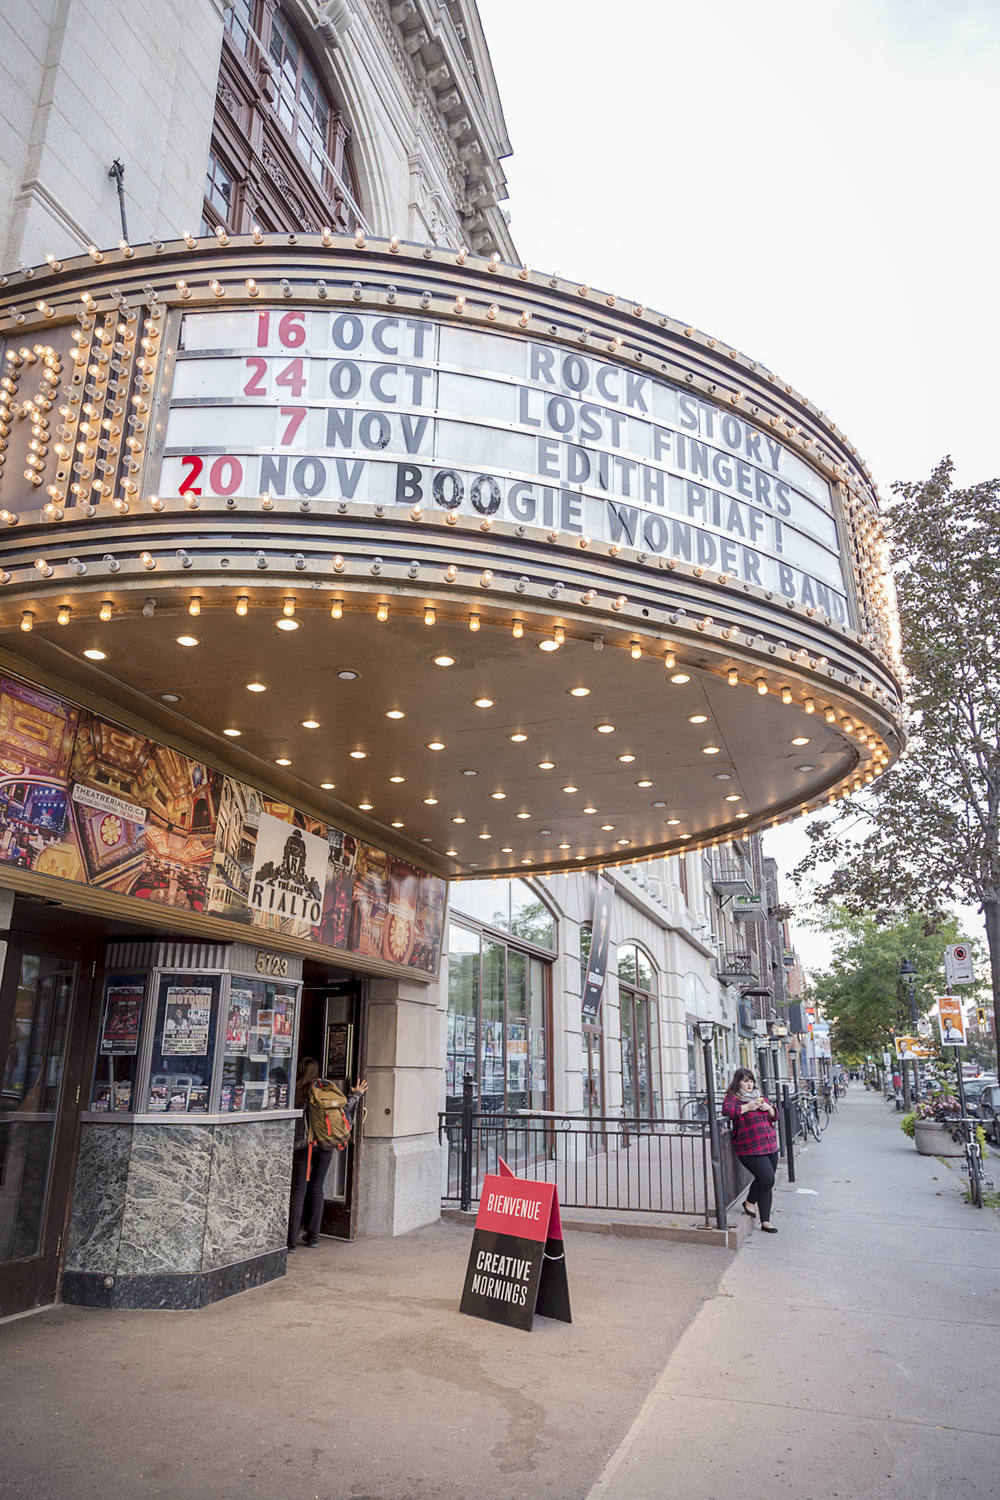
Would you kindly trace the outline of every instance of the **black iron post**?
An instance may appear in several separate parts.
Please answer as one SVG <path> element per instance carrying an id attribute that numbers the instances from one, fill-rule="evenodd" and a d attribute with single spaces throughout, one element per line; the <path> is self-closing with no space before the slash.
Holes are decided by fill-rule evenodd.
<path id="1" fill-rule="evenodd" d="M 716 1222 L 719 1230 L 727 1229 L 726 1207 L 721 1152 L 721 1137 L 717 1113 L 711 1031 L 708 1038 L 702 1037 L 703 1045 L 709 1129 L 714 1189 L 716 1202 Z"/>
<path id="2" fill-rule="evenodd" d="M 460 1166 L 460 1207 L 462 1212 L 470 1212 L 472 1203 L 472 1179 L 474 1096 L 474 1076 L 470 1071 L 464 1074 L 463 1085 Z"/>
<path id="3" fill-rule="evenodd" d="M 119 200 L 123 239 L 127 242 L 128 238 L 125 199 L 123 183 L 125 167 L 122 161 L 116 157 L 107 175 L 116 182 L 118 196 Z"/>
<path id="4" fill-rule="evenodd" d="M 788 1178 L 789 1182 L 795 1182 L 794 1147 L 794 1138 L 792 1128 L 789 1090 L 787 1084 L 782 1084 L 782 1112 L 784 1120 L 785 1142 Z"/>

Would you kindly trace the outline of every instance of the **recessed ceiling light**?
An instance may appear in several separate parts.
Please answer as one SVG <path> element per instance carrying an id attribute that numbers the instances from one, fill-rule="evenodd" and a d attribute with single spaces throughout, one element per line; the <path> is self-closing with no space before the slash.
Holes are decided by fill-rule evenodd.
<path id="1" fill-rule="evenodd" d="M 795 767 L 796 771 L 801 772 L 812 772 L 817 768 L 813 765 L 809 764 L 800 764 Z"/>
<path id="2" fill-rule="evenodd" d="M 494 700 L 487 697 L 482 697 L 474 700 L 474 706 L 481 708 L 488 708 L 494 706 Z"/>
<path id="3" fill-rule="evenodd" d="M 200 644 L 200 639 L 192 635 L 180 635 L 174 638 L 177 643 L 185 647 L 194 647 Z"/>
<path id="4" fill-rule="evenodd" d="M 487 833 L 480 833 L 477 837 L 481 840 L 488 840 L 492 838 L 491 834 Z"/>
<path id="5" fill-rule="evenodd" d="M 427 744 L 427 748 L 434 751 L 439 751 L 445 749 L 445 743 L 438 741 L 434 741 Z"/>
<path id="6" fill-rule="evenodd" d="M 562 850 L 566 850 L 572 846 L 567 843 L 561 843 L 557 846 Z"/>
<path id="7" fill-rule="evenodd" d="M 555 763 L 548 761 L 537 763 L 539 769 L 548 770 L 555 768 Z"/>
<path id="8" fill-rule="evenodd" d="M 296 631 L 299 627 L 300 623 L 297 619 L 282 617 L 275 621 L 277 628 L 287 632 Z"/>
<path id="9" fill-rule="evenodd" d="M 282 766 L 289 766 L 291 763 L 291 759 L 283 757 L 281 758 L 276 758 L 275 764 Z"/>
<path id="10" fill-rule="evenodd" d="M 736 814 L 737 819 L 745 819 L 749 817 L 749 812 L 741 811 Z"/>
<path id="11" fill-rule="evenodd" d="M 728 802 L 737 802 L 741 800 L 741 794 L 732 793 L 726 795 L 725 800 Z"/>
<path id="12" fill-rule="evenodd" d="M 683 673 L 675 673 L 670 678 L 670 682 L 677 684 L 683 684 L 690 681 L 690 675 Z"/>
<path id="13" fill-rule="evenodd" d="M 314 719 L 309 719 L 302 721 L 302 727 L 309 729 L 315 729 L 321 727 L 319 722 Z"/>
<path id="14" fill-rule="evenodd" d="M 720 753 L 720 747 L 709 745 L 711 746 L 702 747 L 702 753 L 709 755 Z"/>
<path id="15" fill-rule="evenodd" d="M 679 837 L 684 840 L 688 840 L 693 836 L 689 833 L 682 833 Z"/>
<path id="16" fill-rule="evenodd" d="M 619 762 L 628 764 L 634 762 L 636 758 L 635 754 L 625 753 L 618 756 Z"/>
<path id="17" fill-rule="evenodd" d="M 248 690 L 255 693 L 261 693 L 267 690 L 266 685 L 258 682 L 250 682 L 245 685 Z"/>
<path id="18" fill-rule="evenodd" d="M 438 799 L 433 797 L 429 797 L 424 799 L 423 798 L 424 803 L 431 806 L 438 805 Z"/>
<path id="19" fill-rule="evenodd" d="M 386 717 L 395 720 L 402 719 L 405 715 L 404 711 L 396 710 L 391 710 L 386 712 Z"/>
<path id="20" fill-rule="evenodd" d="M 364 811 L 368 811 L 373 810 L 373 804 L 367 801 L 359 804 L 359 809 Z"/>
<path id="21" fill-rule="evenodd" d="M 727 781 L 733 779 L 732 773 L 726 772 L 720 772 L 718 773 L 714 773 L 714 778 L 723 781 Z"/>
<path id="22" fill-rule="evenodd" d="M 321 789 L 328 790 L 335 789 L 335 783 L 320 783 Z"/>
<path id="23" fill-rule="evenodd" d="M 528 737 L 525 733 L 521 732 L 509 734 L 508 738 L 515 743 L 522 743 L 527 741 Z"/>
<path id="24" fill-rule="evenodd" d="M 507 794 L 500 791 L 492 793 L 491 795 L 494 800 L 504 800 Z"/>
<path id="25" fill-rule="evenodd" d="M 578 855 L 573 858 L 579 861 L 585 860 L 586 856 L 581 854 Z"/>
<path id="26" fill-rule="evenodd" d="M 609 824 L 601 825 L 603 831 L 612 831 L 616 825 Z"/>
<path id="27" fill-rule="evenodd" d="M 228 737 L 235 738 L 241 736 L 241 731 L 238 729 L 232 728 L 228 728 L 223 730 L 224 735 Z"/>
<path id="28" fill-rule="evenodd" d="M 569 695 L 576 697 L 581 697 L 588 696 L 591 691 L 589 688 L 581 686 L 579 687 L 575 687 L 568 690 Z"/>
<path id="29" fill-rule="evenodd" d="M 463 824 L 467 821 L 464 817 L 460 816 L 452 817 L 451 821 L 456 824 Z"/>
<path id="30" fill-rule="evenodd" d="M 451 857 L 453 858 L 457 857 L 457 851 L 452 850 L 445 851 L 447 857 Z"/>
<path id="31" fill-rule="evenodd" d="M 170 703 L 176 703 L 181 701 L 181 697 L 179 694 L 165 693 L 160 695 L 162 701 Z"/>
<path id="32" fill-rule="evenodd" d="M 656 801 L 651 804 L 654 808 L 662 809 L 667 807 L 668 803 L 665 801 Z"/>
<path id="33" fill-rule="evenodd" d="M 448 667 L 455 664 L 455 658 L 444 654 L 433 657 L 433 664 L 443 667 Z"/>
<path id="34" fill-rule="evenodd" d="M 523 865 L 529 865 L 533 863 L 533 860 L 530 858 L 522 858 L 519 862 Z M 549 649 L 554 649 L 554 647 L 550 647 Z"/>
<path id="35" fill-rule="evenodd" d="M 636 785 L 641 788 L 647 788 L 652 785 L 652 781 L 648 779 L 643 779 L 636 782 Z"/>
<path id="36" fill-rule="evenodd" d="M 530 818 L 530 813 L 522 811 L 516 815 L 518 819 L 523 820 Z"/>
<path id="37" fill-rule="evenodd" d="M 708 716 L 704 714 L 697 714 L 688 716 L 688 722 L 695 724 L 701 724 L 707 722 Z"/>
<path id="38" fill-rule="evenodd" d="M 678 826 L 681 820 L 677 818 L 672 818 L 666 821 L 668 826 Z"/>
<path id="39" fill-rule="evenodd" d="M 477 769 L 467 768 L 462 770 L 461 774 L 465 776 L 472 777 L 478 776 L 479 773 Z"/>
<path id="40" fill-rule="evenodd" d="M 389 781 L 394 784 L 400 784 L 404 782 L 405 778 L 401 776 L 396 775 L 389 778 Z"/>
<path id="41" fill-rule="evenodd" d="M 615 725 L 608 723 L 603 723 L 595 726 L 597 732 L 604 734 L 615 732 Z"/>
<path id="42" fill-rule="evenodd" d="M 360 750 L 351 751 L 350 753 L 351 758 L 360 759 L 366 758 L 367 753 Z"/>
<path id="43" fill-rule="evenodd" d="M 423 837 L 420 841 L 427 843 L 432 843 L 433 839 L 429 837 Z"/>
<path id="44" fill-rule="evenodd" d="M 503 846 L 500 852 L 508 853 L 508 854 L 513 852 L 512 846 Z"/>
<path id="45" fill-rule="evenodd" d="M 403 822 L 399 821 L 395 821 L 390 825 L 394 828 L 401 828 L 405 826 Z"/>
<path id="46" fill-rule="evenodd" d="M 552 652 L 558 649 L 561 643 L 553 639 L 547 638 L 538 643 L 538 648 L 546 652 Z"/>
<path id="47" fill-rule="evenodd" d="M 621 838 L 615 842 L 619 845 L 627 845 L 631 843 L 631 840 L 626 838 Z"/>
<path id="48" fill-rule="evenodd" d="M 810 743 L 810 737 L 798 736 L 790 740 L 790 744 L 801 747 Z"/>
<path id="49" fill-rule="evenodd" d="M 342 669 L 337 671 L 337 676 L 340 680 L 349 681 L 356 680 L 360 676 L 358 672 L 352 669 Z"/>
<path id="50" fill-rule="evenodd" d="M 538 831 L 540 835 L 545 836 L 551 836 L 554 830 L 548 829 L 540 829 Z"/>
<path id="51" fill-rule="evenodd" d="M 587 806 L 581 810 L 586 814 L 596 814 L 598 810 L 596 807 L 591 806 Z"/>
<path id="52" fill-rule="evenodd" d="M 565 793 L 574 793 L 579 789 L 574 785 L 567 785 L 562 787 L 562 791 Z"/>
<path id="53" fill-rule="evenodd" d="M 94 661 L 106 660 L 107 653 L 95 648 L 84 650 L 83 655 L 88 659 Z M 178 701 L 180 700 L 172 695 L 162 695 L 164 701 Z"/>

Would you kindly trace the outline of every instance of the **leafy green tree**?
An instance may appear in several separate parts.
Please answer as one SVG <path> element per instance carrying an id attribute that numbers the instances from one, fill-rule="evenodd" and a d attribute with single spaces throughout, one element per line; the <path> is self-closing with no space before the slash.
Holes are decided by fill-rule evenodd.
<path id="1" fill-rule="evenodd" d="M 858 1063 L 871 1054 L 881 1058 L 882 1052 L 892 1048 L 894 1035 L 912 1032 L 908 988 L 900 978 L 901 961 L 908 957 L 916 967 L 914 986 L 918 1018 L 927 1015 L 944 983 L 943 944 L 960 941 L 955 917 L 945 917 L 939 930 L 929 935 L 921 915 L 913 915 L 884 925 L 871 915 L 858 916 L 843 906 L 831 903 L 814 923 L 834 938 L 834 954 L 830 966 L 814 975 L 810 992 L 831 1023 L 831 1045 L 834 1055 L 848 1063 Z"/>
<path id="2" fill-rule="evenodd" d="M 925 482 L 896 484 L 885 511 L 890 563 L 899 604 L 902 653 L 910 715 L 908 747 L 897 765 L 863 794 L 841 804 L 837 812 L 808 829 L 813 848 L 792 876 L 798 881 L 823 870 L 814 896 L 821 904 L 835 900 L 843 912 L 885 924 L 917 911 L 940 948 L 945 940 L 946 912 L 954 901 L 978 905 L 984 916 L 991 968 L 994 1005 L 1000 1015 L 1000 479 L 963 489 L 952 487 L 953 462 L 945 458 Z"/>

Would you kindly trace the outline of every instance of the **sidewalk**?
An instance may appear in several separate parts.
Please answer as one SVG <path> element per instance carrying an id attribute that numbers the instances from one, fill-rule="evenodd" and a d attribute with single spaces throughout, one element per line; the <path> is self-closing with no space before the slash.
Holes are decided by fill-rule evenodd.
<path id="1" fill-rule="evenodd" d="M 881 1101 L 854 1087 L 820 1142 L 799 1154 L 796 1184 L 781 1184 L 775 1202 L 776 1237 L 754 1233 L 739 1254 L 706 1246 L 578 1232 L 566 1236 L 573 1325 L 538 1319 L 531 1335 L 462 1316 L 457 1309 L 471 1238 L 470 1225 L 445 1222 L 395 1240 L 327 1241 L 293 1256 L 287 1278 L 197 1312 L 123 1312 L 61 1307 L 0 1326 L 0 1497 L 4 1500 L 101 1500 L 121 1493 L 140 1500 L 499 1500 L 824 1500 L 983 1500 L 1000 1495 L 997 1340 L 1000 1335 L 1000 1220 L 961 1203 L 961 1179 L 936 1159 L 919 1157 Z"/>
<path id="2" fill-rule="evenodd" d="M 879 1098 L 854 1086 L 819 1143 L 797 1158 L 797 1180 L 775 1195 L 777 1237 L 755 1234 L 678 1344 L 627 1436 L 592 1489 L 587 1500 L 766 1500 L 777 1494 L 808 1500 L 864 1496 L 866 1500 L 994 1500 L 1000 1492 L 1000 1421 L 997 1348 L 1000 1331 L 1000 1222 L 991 1210 L 978 1212 L 962 1202 L 963 1179 L 936 1158 L 919 1157 Z"/>

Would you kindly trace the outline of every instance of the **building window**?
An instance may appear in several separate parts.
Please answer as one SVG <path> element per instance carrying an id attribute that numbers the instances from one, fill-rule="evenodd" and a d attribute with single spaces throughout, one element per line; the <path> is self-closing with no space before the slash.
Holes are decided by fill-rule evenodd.
<path id="1" fill-rule="evenodd" d="M 655 993 L 655 974 L 648 957 L 633 943 L 618 948 L 618 969 L 621 1028 L 623 1115 L 627 1118 L 655 1119 L 663 1117 L 658 1004 Z"/>
<path id="2" fill-rule="evenodd" d="M 226 28 L 232 38 L 234 44 L 244 56 L 248 55 L 250 38 L 252 31 L 252 9 L 250 0 L 233 0 L 226 12 Z"/>
<path id="3" fill-rule="evenodd" d="M 448 1110 L 460 1108 L 463 1078 L 470 1072 L 478 1085 L 480 1112 L 503 1114 L 526 1108 L 545 1108 L 548 1097 L 547 1042 L 547 1015 L 550 965 L 523 950 L 454 922 L 449 932 L 446 1086 Z"/>
<path id="4" fill-rule="evenodd" d="M 272 18 L 269 52 L 274 64 L 277 95 L 275 107 L 279 120 L 296 144 L 314 177 L 322 184 L 326 168 L 328 140 L 331 113 L 315 71 L 307 59 L 287 19 L 278 11 Z"/>
<path id="5" fill-rule="evenodd" d="M 205 193 L 206 206 L 215 211 L 215 222 L 231 227 L 230 222 L 233 184 L 231 175 L 224 169 L 214 151 L 210 151 L 206 176 Z"/>
<path id="6" fill-rule="evenodd" d="M 464 881 L 453 889 L 452 909 L 462 912 L 480 922 L 525 942 L 552 951 L 556 949 L 556 924 L 554 916 L 536 891 L 526 881 L 514 880 L 480 880 Z"/>

